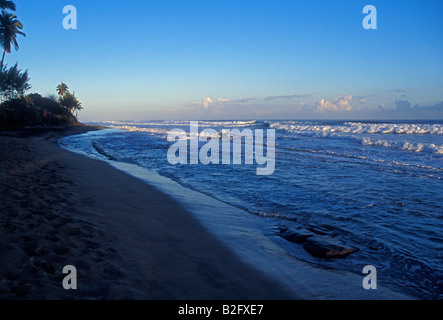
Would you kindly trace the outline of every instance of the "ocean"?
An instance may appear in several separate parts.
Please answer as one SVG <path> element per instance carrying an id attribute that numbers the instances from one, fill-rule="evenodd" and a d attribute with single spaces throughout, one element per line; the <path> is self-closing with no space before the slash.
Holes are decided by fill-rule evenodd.
<path id="1" fill-rule="evenodd" d="M 261 233 L 259 238 L 249 237 L 252 242 L 268 240 L 281 250 L 274 259 L 280 255 L 323 269 L 341 270 L 360 275 L 365 264 L 377 267 L 378 280 L 385 286 L 421 299 L 443 299 L 443 121 L 255 121 L 199 121 L 200 130 L 213 129 L 219 132 L 223 129 L 275 130 L 275 171 L 269 175 L 256 175 L 257 164 L 210 164 L 206 165 L 170 164 L 167 158 L 168 149 L 174 144 L 166 138 L 174 128 L 190 132 L 190 121 L 106 121 L 91 123 L 105 126 L 110 129 L 64 138 L 59 143 L 65 148 L 97 159 L 120 164 L 120 170 L 139 168 L 157 176 L 159 188 L 170 180 L 185 189 L 194 191 L 219 202 L 239 209 L 238 218 L 223 219 L 223 228 L 218 224 L 213 228 L 226 229 L 234 219 L 247 227 L 250 216 L 255 232 Z M 287 228 L 297 230 L 309 230 L 359 249 L 344 259 L 327 259 L 311 256 L 301 245 L 283 239 L 278 232 Z M 221 219 L 204 212 L 206 221 Z"/>

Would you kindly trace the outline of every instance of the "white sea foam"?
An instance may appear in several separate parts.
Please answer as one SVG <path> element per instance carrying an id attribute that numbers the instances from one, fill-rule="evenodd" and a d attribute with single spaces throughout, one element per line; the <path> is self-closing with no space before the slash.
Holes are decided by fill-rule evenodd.
<path id="1" fill-rule="evenodd" d="M 150 127 L 148 128 L 135 126 L 123 125 L 109 125 L 109 127 L 115 129 L 119 129 L 132 132 L 143 132 L 159 134 L 168 134 L 166 133 L 170 130 L 169 129 L 163 128 L 154 128 Z"/>
<path id="2" fill-rule="evenodd" d="M 443 135 L 443 124 L 395 123 L 373 123 L 351 122 L 346 122 L 341 125 L 324 125 L 316 123 L 295 121 L 278 121 L 269 123 L 270 128 L 285 130 L 289 132 L 298 133 L 302 132 L 321 133 L 325 135 L 336 133 L 369 134 L 409 134 L 424 135 L 428 134 Z M 152 127 L 174 127 L 189 126 L 190 121 L 175 121 L 171 120 L 165 121 L 113 121 L 101 121 L 100 124 L 106 125 L 117 128 L 134 131 L 143 131 L 143 127 L 147 126 Z M 260 124 L 255 120 L 249 120 L 247 121 L 200 121 L 199 124 L 202 127 L 246 127 Z"/>
<path id="3" fill-rule="evenodd" d="M 334 133 L 370 134 L 430 134 L 443 135 L 443 124 L 407 124 L 379 123 L 346 122 L 342 125 L 336 125 L 338 126 L 330 125 L 306 124 L 295 122 L 277 122 L 271 124 L 271 127 L 276 129 L 285 130 L 289 132 L 298 133 L 303 132 L 322 133 L 326 135 Z"/>
<path id="4" fill-rule="evenodd" d="M 407 141 L 401 142 L 397 142 L 389 141 L 385 140 L 373 139 L 367 137 L 362 139 L 362 145 L 369 146 L 379 146 L 396 149 L 402 150 L 406 150 L 416 152 L 425 152 L 439 154 L 443 154 L 443 145 L 437 145 L 430 143 L 415 143 Z"/>
<path id="5" fill-rule="evenodd" d="M 124 127 L 129 126 L 150 126 L 157 127 L 161 126 L 164 127 L 179 126 L 177 127 L 185 126 L 189 126 L 190 121 L 176 120 L 154 121 L 129 121 L 113 120 L 108 121 L 100 121 L 98 124 L 113 126 L 120 126 Z M 240 121 L 199 121 L 199 125 L 202 127 L 242 127 L 253 126 L 258 122 L 256 120 Z"/>
<path id="6" fill-rule="evenodd" d="M 119 129 L 131 132 L 141 132 L 165 135 L 167 135 L 170 130 L 175 127 L 180 128 L 185 127 L 189 127 L 190 123 L 189 121 L 174 121 L 152 122 L 142 122 L 120 121 L 103 121 L 99 124 L 104 124 L 111 128 L 115 129 Z M 249 127 L 254 125 L 258 122 L 254 121 L 199 121 L 199 127 L 208 128 L 234 128 Z M 212 134 L 208 132 L 199 132 L 200 136 L 203 136 L 215 138 L 219 138 L 219 132 Z"/>

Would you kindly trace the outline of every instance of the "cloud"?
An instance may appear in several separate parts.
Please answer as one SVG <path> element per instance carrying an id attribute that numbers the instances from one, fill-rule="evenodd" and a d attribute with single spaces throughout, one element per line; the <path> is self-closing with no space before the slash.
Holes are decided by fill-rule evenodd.
<path id="1" fill-rule="evenodd" d="M 384 104 L 379 105 L 376 111 L 383 114 L 388 117 L 399 118 L 428 119 L 439 118 L 440 120 L 443 116 L 443 101 L 434 105 L 428 106 L 424 106 L 417 104 L 414 107 L 408 100 L 404 99 L 398 99 L 394 101 L 395 108 L 388 109 Z"/>
<path id="2" fill-rule="evenodd" d="M 395 110 L 400 112 L 409 111 L 411 110 L 411 103 L 406 100 L 396 100 L 395 103 L 396 108 Z"/>
<path id="3" fill-rule="evenodd" d="M 198 108 L 199 107 L 203 106 L 204 110 L 210 109 L 209 108 L 209 107 L 218 106 L 224 106 L 240 104 L 245 104 L 250 103 L 256 101 L 256 98 L 252 98 L 233 100 L 226 98 L 220 97 L 216 99 L 214 99 L 210 97 L 205 97 L 200 100 L 200 101 L 194 103 L 190 103 L 183 105 L 185 106 L 190 110 L 194 110 Z"/>
<path id="4" fill-rule="evenodd" d="M 380 111 L 386 111 L 386 106 L 383 104 L 381 104 L 376 108 Z"/>
<path id="5" fill-rule="evenodd" d="M 230 99 L 222 98 L 218 98 L 217 101 L 217 103 L 222 104 L 230 102 Z"/>
<path id="6" fill-rule="evenodd" d="M 352 95 L 347 95 L 343 96 L 338 96 L 334 98 L 330 101 L 323 99 L 322 99 L 316 103 L 316 111 L 321 113 L 325 112 L 329 112 L 352 111 L 352 107 L 349 102 L 353 100 L 353 99 Z"/>
<path id="7" fill-rule="evenodd" d="M 202 106 L 204 110 L 208 110 L 210 107 L 225 106 L 223 107 L 231 106 L 252 104 L 261 99 L 253 98 L 248 98 L 232 100 L 227 98 L 220 97 L 216 99 L 209 97 L 203 97 L 200 101 L 192 103 L 185 104 L 185 105 L 189 111 L 194 111 Z M 304 98 L 312 96 L 313 95 L 309 94 L 304 95 L 295 95 L 273 96 L 267 97 L 262 100 L 267 102 L 280 99 L 284 99 L 289 100 L 299 98 Z"/>
<path id="8" fill-rule="evenodd" d="M 443 113 L 443 101 L 434 105 L 430 106 L 422 106 L 418 104 L 413 107 L 412 106 L 410 102 L 406 100 L 396 100 L 395 103 L 396 107 L 395 111 L 400 112 L 411 112 L 418 113 L 416 112 L 425 113 Z"/>
<path id="9" fill-rule="evenodd" d="M 213 103 L 213 100 L 212 99 L 208 97 L 204 97 L 200 103 L 200 104 L 204 106 L 205 110 L 206 109 Z"/>
<path id="10" fill-rule="evenodd" d="M 408 90 L 406 89 L 392 89 L 390 90 L 385 90 L 388 92 L 400 93 L 404 93 L 404 94 L 408 92 Z"/>
<path id="11" fill-rule="evenodd" d="M 436 104 L 432 106 L 421 107 L 421 106 L 417 105 L 413 108 L 420 108 L 426 111 L 432 112 L 436 112 L 443 113 L 443 101 L 441 102 Z"/>
<path id="12" fill-rule="evenodd" d="M 232 103 L 247 103 L 256 101 L 256 98 L 247 98 L 245 99 L 231 100 Z"/>
<path id="13" fill-rule="evenodd" d="M 215 100 L 209 97 L 204 97 L 199 101 L 194 103 L 190 103 L 183 105 L 190 111 L 194 111 L 202 107 L 206 110 L 211 106 L 227 104 L 231 101 L 230 99 L 222 98 L 221 97 Z"/>
<path id="14" fill-rule="evenodd" d="M 412 118 L 431 119 L 436 118 L 443 119 L 443 102 L 433 105 L 415 105 L 408 101 L 404 96 L 388 103 L 384 101 L 374 101 L 373 96 L 363 95 L 343 95 L 332 97 L 325 97 L 319 100 L 311 94 L 305 95 L 269 96 L 265 98 L 232 99 L 221 97 L 216 98 L 207 96 L 193 103 L 189 103 L 169 110 L 169 114 L 181 118 L 209 119 L 260 118 L 332 118 L 346 118 L 350 117 L 359 118 L 407 119 Z M 278 99 L 283 99 L 277 103 L 272 101 Z M 395 89 L 403 93 L 403 89 Z M 300 99 L 304 97 L 311 97 L 306 99 Z"/>
<path id="15" fill-rule="evenodd" d="M 302 98 L 306 98 L 311 96 L 311 94 L 306 94 L 304 95 L 290 95 L 274 96 L 270 96 L 265 98 L 264 100 L 267 101 L 271 101 L 281 99 L 286 99 L 286 100 Z"/>

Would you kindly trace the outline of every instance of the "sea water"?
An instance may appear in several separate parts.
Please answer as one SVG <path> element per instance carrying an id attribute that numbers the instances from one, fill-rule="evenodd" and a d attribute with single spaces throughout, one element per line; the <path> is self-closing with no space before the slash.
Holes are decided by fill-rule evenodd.
<path id="1" fill-rule="evenodd" d="M 125 163 L 142 168 L 176 182 L 187 189 L 192 189 L 237 208 L 261 221 L 261 233 L 296 260 L 329 269 L 360 272 L 365 265 L 374 265 L 378 272 L 378 278 L 384 285 L 399 288 L 407 294 L 424 299 L 443 299 L 443 121 L 200 121 L 200 130 L 210 128 L 219 131 L 223 129 L 276 129 L 275 172 L 268 176 L 256 176 L 256 165 L 170 165 L 166 154 L 173 143 L 167 140 L 168 132 L 174 129 L 189 131 L 189 121 L 106 121 L 95 123 L 111 129 L 83 135 L 67 137 L 60 141 L 61 145 L 91 157 Z M 277 235 L 281 227 L 310 229 L 341 241 L 360 250 L 345 259 L 322 259 L 313 257 L 304 250 L 302 246 L 285 240 Z"/>

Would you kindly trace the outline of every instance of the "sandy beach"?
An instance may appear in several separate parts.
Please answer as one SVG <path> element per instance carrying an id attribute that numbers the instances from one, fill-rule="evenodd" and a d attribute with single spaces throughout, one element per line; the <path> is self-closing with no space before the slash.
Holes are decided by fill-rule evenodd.
<path id="1" fill-rule="evenodd" d="M 198 221 L 168 196 L 143 182 L 113 168 L 106 163 L 75 154 L 58 147 L 57 140 L 64 136 L 100 129 L 96 127 L 76 126 L 63 130 L 29 134 L 17 133 L 3 133 L 0 137 L 0 253 L 0 299 L 206 299 L 292 299 L 296 298 L 268 279 L 265 275 L 242 262 L 202 227 Z M 65 290 L 61 284 L 65 275 L 61 272 L 66 264 L 77 267 L 78 277 L 78 290 Z"/>
<path id="2" fill-rule="evenodd" d="M 196 301 L 222 312 L 230 301 L 236 307 L 260 302 L 291 307 L 283 316 L 298 311 L 292 302 L 314 300 L 443 300 L 443 78 L 440 73 L 443 50 L 441 16 L 443 1 L 404 1 L 321 3 L 294 1 L 255 2 L 199 1 L 157 1 L 103 2 L 93 1 L 64 4 L 52 1 L 0 0 L 0 173 L 0 300 L 12 305 L 24 301 L 99 301 L 142 300 L 173 312 L 170 317 L 193 314 L 176 310 Z M 116 44 L 116 39 L 124 39 L 124 46 Z"/>

